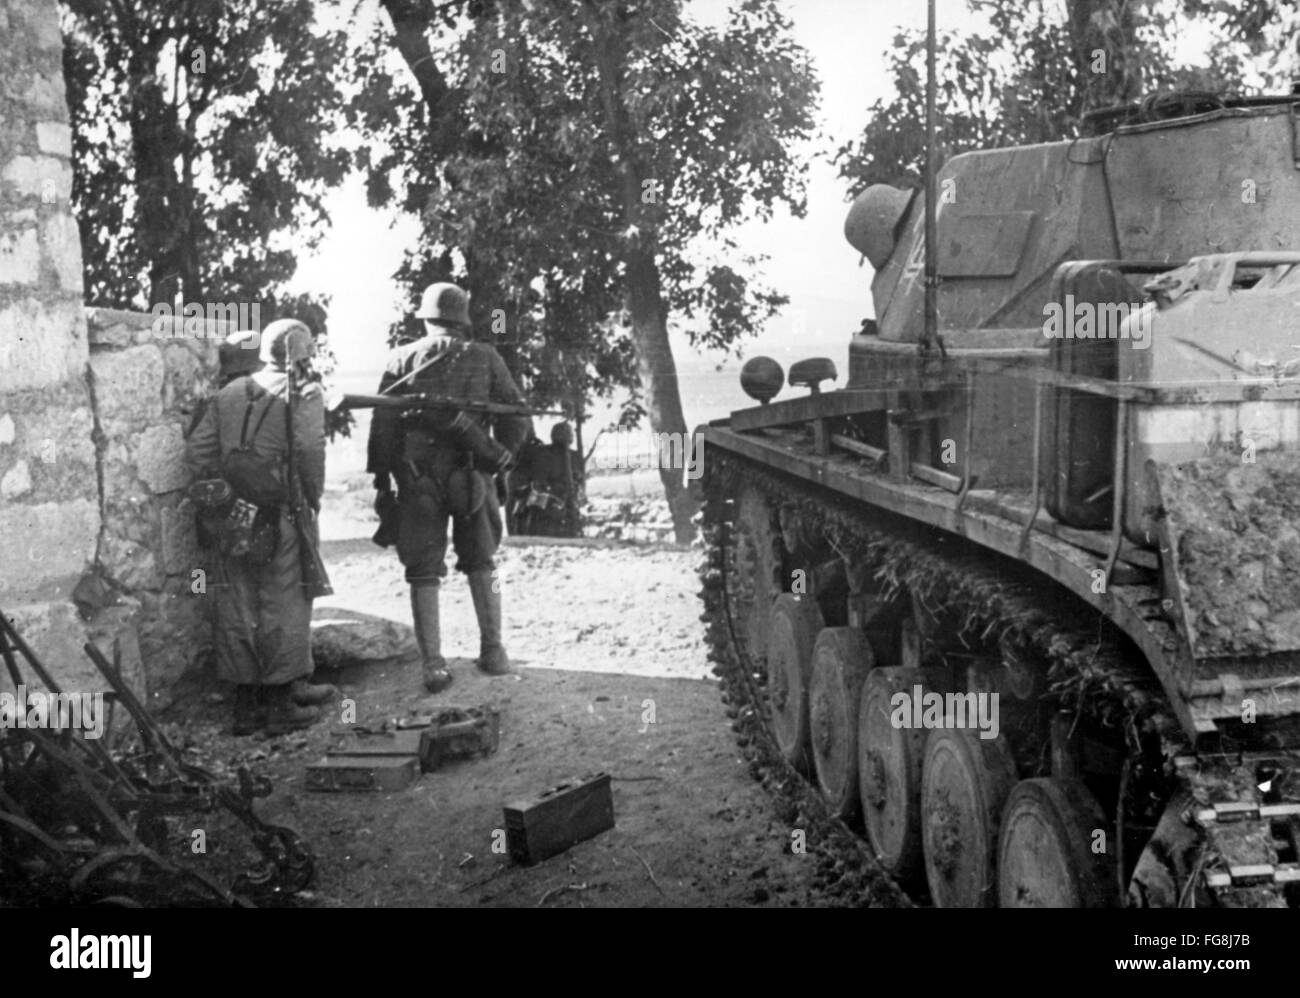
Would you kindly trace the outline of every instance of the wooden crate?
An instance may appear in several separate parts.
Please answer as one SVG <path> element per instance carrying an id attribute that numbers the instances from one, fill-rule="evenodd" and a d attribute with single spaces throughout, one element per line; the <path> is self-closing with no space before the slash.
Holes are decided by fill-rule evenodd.
<path id="1" fill-rule="evenodd" d="M 508 852 L 516 862 L 532 864 L 564 851 L 579 843 L 615 826 L 609 774 L 600 773 L 578 780 L 573 780 L 550 789 L 533 798 L 518 801 L 504 807 Z"/>
<path id="2" fill-rule="evenodd" d="M 353 756 L 329 756 L 306 768 L 306 782 L 308 789 L 322 791 L 373 791 L 388 792 L 405 790 L 419 778 L 418 759 L 412 756 L 377 755 Z"/>

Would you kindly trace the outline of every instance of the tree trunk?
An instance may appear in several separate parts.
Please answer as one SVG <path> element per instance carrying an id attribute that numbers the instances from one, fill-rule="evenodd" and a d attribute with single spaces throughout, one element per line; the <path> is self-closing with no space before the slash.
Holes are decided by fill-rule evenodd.
<path id="1" fill-rule="evenodd" d="M 690 454 L 690 442 L 681 405 L 674 362 L 667 331 L 666 314 L 660 291 L 660 277 L 652 254 L 634 250 L 627 257 L 627 302 L 631 318 L 639 372 L 652 429 L 656 436 L 656 445 L 651 452 L 658 457 L 659 472 L 673 520 L 675 537 L 679 543 L 690 543 L 694 536 L 693 518 L 696 504 L 684 486 L 684 470 Z M 680 450 L 674 446 L 662 447 L 663 434 L 681 442 Z M 680 456 L 681 461 L 666 459 Z"/>
<path id="2" fill-rule="evenodd" d="M 671 447 L 670 456 L 681 455 L 681 461 L 657 460 L 660 476 L 672 516 L 676 541 L 689 544 L 694 538 L 693 518 L 697 504 L 684 486 L 684 471 L 691 450 L 681 405 L 676 369 L 667 332 L 667 311 L 661 294 L 661 279 L 655 259 L 656 220 L 643 199 L 642 181 L 650 179 L 639 161 L 633 127 L 623 100 L 620 61 L 627 53 L 624 41 L 601 28 L 599 7 L 589 0 L 579 8 L 591 35 L 609 144 L 618 164 L 625 221 L 638 234 L 622 253 L 625 264 L 625 298 L 630 315 L 639 376 L 656 445 L 651 452 L 663 457 L 663 433 L 680 442 L 680 450 Z"/>

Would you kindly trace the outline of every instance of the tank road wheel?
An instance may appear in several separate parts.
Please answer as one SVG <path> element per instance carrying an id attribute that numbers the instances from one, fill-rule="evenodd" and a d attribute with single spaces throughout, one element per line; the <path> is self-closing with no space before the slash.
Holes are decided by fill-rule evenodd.
<path id="1" fill-rule="evenodd" d="M 920 670 L 901 667 L 886 667 L 873 669 L 865 679 L 858 718 L 858 774 L 860 798 L 866 834 L 880 864 L 898 881 L 909 881 L 922 869 L 921 804 L 922 769 L 926 734 L 922 729 L 900 728 L 891 724 L 891 700 L 896 693 L 905 692 L 911 697 L 916 686 L 925 686 Z"/>
<path id="2" fill-rule="evenodd" d="M 822 628 L 817 638 L 813 654 L 809 699 L 810 722 L 813 756 L 817 780 L 823 795 L 837 816 L 850 821 L 859 812 L 858 759 L 857 739 L 860 691 L 867 673 L 874 665 L 874 656 L 868 643 L 857 629 L 846 627 Z"/>
<path id="3" fill-rule="evenodd" d="M 934 904 L 941 908 L 996 907 L 998 895 L 996 868 L 999 828 L 1003 807 L 1017 779 L 1011 756 L 998 740 L 981 739 L 975 730 L 948 727 L 932 730 L 927 737 L 922 780 L 922 830 L 926 876 Z"/>
<path id="4" fill-rule="evenodd" d="M 814 645 L 824 623 L 818 604 L 810 598 L 783 593 L 773 603 L 767 647 L 767 686 L 773 733 L 782 756 L 802 773 L 811 772 L 808 696 Z"/>
<path id="5" fill-rule="evenodd" d="M 1114 907 L 1117 903 L 1116 876 L 1109 848 L 1096 855 L 1091 849 L 1093 829 L 1110 827 L 1103 812 L 1087 788 L 1078 780 L 1047 778 L 1022 780 L 1010 794 L 1002 819 L 998 860 L 999 899 L 1001 907 L 1054 908 Z"/>
<path id="6" fill-rule="evenodd" d="M 772 508 L 763 494 L 752 486 L 745 486 L 738 500 L 736 514 L 735 566 L 740 591 L 736 595 L 738 614 L 737 639 L 745 646 L 741 650 L 751 669 L 760 671 L 765 660 L 772 599 L 781 591 L 776 578 L 780 569 L 775 550 L 776 533 L 772 520 Z"/>

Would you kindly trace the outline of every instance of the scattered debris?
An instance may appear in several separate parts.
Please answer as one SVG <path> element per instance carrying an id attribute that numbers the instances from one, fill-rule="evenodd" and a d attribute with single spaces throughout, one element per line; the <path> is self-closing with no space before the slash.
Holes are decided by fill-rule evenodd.
<path id="1" fill-rule="evenodd" d="M 634 848 L 629 847 L 633 853 L 645 869 L 649 878 L 661 895 L 665 895 L 665 891 L 658 881 L 648 863 L 640 853 Z"/>
<path id="2" fill-rule="evenodd" d="M 545 892 L 539 900 L 536 907 L 542 907 L 546 902 L 553 897 L 557 897 L 565 893 L 586 891 L 590 889 L 588 884 L 584 883 L 580 884 L 571 884 L 551 889 Z"/>
<path id="3" fill-rule="evenodd" d="M 487 706 L 465 707 L 447 706 L 436 713 L 385 722 L 378 727 L 360 726 L 348 732 L 327 750 L 325 758 L 307 767 L 307 785 L 309 789 L 325 791 L 401 791 L 412 785 L 421 773 L 434 772 L 448 759 L 493 754 L 499 746 L 499 711 Z"/>
<path id="4" fill-rule="evenodd" d="M 500 727 L 499 712 L 491 707 L 482 706 L 469 708 L 449 707 L 439 712 L 421 732 L 419 740 L 419 755 L 422 772 L 434 772 L 447 760 L 475 755 L 488 756 L 499 748 Z"/>
<path id="5" fill-rule="evenodd" d="M 503 808 L 508 852 L 517 863 L 532 864 L 565 851 L 575 845 L 615 826 L 609 774 L 600 773 L 595 775 L 565 783 L 547 790 L 534 798 L 517 802 Z"/>
<path id="6" fill-rule="evenodd" d="M 246 907 L 283 903 L 311 885 L 315 870 L 314 856 L 291 829 L 263 822 L 254 812 L 253 799 L 270 795 L 271 783 L 239 767 L 236 786 L 185 760 L 121 678 L 119 663 L 110 664 L 93 643 L 83 647 L 110 689 L 95 695 L 103 705 L 94 732 L 58 719 L 58 726 L 0 727 L 0 904 L 142 907 L 218 905 Z M 180 816 L 211 815 L 210 825 L 224 812 L 245 826 L 262 860 L 226 885 L 194 864 L 204 860 L 189 836 L 178 834 Z M 67 697 L 6 616 L 0 612 L 0 654 L 16 691 L 28 687 L 20 658 L 35 675 L 45 696 Z M 127 716 L 117 723 L 119 706 Z M 183 840 L 187 847 L 168 849 Z"/>

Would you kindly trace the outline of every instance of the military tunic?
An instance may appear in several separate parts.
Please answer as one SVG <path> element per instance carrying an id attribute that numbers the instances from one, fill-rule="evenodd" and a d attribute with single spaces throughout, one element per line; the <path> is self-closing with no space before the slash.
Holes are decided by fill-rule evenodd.
<path id="1" fill-rule="evenodd" d="M 213 570 L 206 589 L 214 604 L 216 661 L 219 678 L 243 685 L 279 685 L 310 676 L 313 670 L 310 645 L 311 601 L 304 596 L 299 557 L 299 539 L 286 505 L 279 510 L 277 547 L 267 565 L 258 566 L 214 552 Z M 239 445 L 251 388 L 254 401 L 249 433 L 266 411 L 251 445 L 256 454 L 282 468 L 288 467 L 285 402 L 286 374 L 269 368 L 252 376 L 236 378 L 218 392 L 187 441 L 187 464 L 196 476 L 220 475 L 221 460 Z M 311 382 L 303 386 L 295 400 L 294 441 L 298 475 L 305 501 L 318 511 L 325 478 L 324 404 L 320 386 Z"/>
<path id="2" fill-rule="evenodd" d="M 453 470 L 466 466 L 470 456 L 438 431 L 429 413 L 380 408 L 373 413 L 368 447 L 368 471 L 375 476 L 377 487 L 385 487 L 391 478 L 398 485 L 399 519 L 397 549 L 408 583 L 432 583 L 446 576 L 447 521 L 452 520 L 452 543 L 457 556 L 457 570 L 466 573 L 492 569 L 502 534 L 500 504 L 490 469 L 474 469 L 484 483 L 485 499 L 481 507 L 469 517 L 451 517 L 444 491 Z M 522 405 L 524 400 L 500 356 L 489 344 L 465 341 L 448 334 L 429 335 L 394 351 L 378 386 L 381 394 L 437 394 L 477 401 Z M 491 416 L 469 413 L 485 430 L 490 428 L 499 443 L 515 454 L 531 431 L 531 419 L 525 416 Z M 434 483 L 431 490 L 416 487 L 421 481 Z"/>

